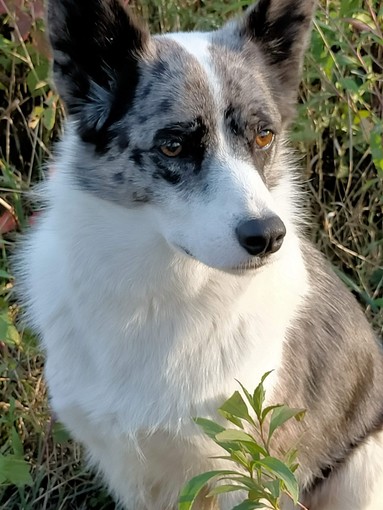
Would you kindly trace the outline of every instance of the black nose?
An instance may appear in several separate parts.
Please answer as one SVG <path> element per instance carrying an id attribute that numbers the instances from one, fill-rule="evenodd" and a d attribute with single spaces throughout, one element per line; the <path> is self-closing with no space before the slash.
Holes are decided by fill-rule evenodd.
<path id="1" fill-rule="evenodd" d="M 264 256 L 275 252 L 279 250 L 283 242 L 286 232 L 285 226 L 281 219 L 277 216 L 272 216 L 264 219 L 252 219 L 240 223 L 236 229 L 236 234 L 240 244 L 250 255 Z"/>

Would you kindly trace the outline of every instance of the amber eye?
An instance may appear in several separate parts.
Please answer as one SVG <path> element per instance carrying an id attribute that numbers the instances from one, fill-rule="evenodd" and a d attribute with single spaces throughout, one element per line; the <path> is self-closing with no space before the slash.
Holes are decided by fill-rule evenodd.
<path id="1" fill-rule="evenodd" d="M 270 130 L 266 129 L 261 131 L 256 135 L 255 139 L 255 143 L 257 147 L 257 148 L 264 149 L 269 147 L 273 141 L 274 139 L 274 133 Z"/>
<path id="2" fill-rule="evenodd" d="M 183 147 L 181 143 L 177 142 L 172 142 L 165 145 L 160 146 L 160 149 L 163 154 L 168 157 L 177 157 L 182 151 Z"/>

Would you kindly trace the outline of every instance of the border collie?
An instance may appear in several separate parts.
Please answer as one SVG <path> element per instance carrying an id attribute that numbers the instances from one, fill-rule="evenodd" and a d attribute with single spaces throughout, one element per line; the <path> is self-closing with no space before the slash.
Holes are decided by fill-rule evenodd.
<path id="1" fill-rule="evenodd" d="M 303 504 L 311 510 L 383 510 L 383 356 L 380 346 L 357 303 L 302 232 L 303 210 L 294 159 L 286 140 L 288 128 L 293 117 L 303 58 L 310 31 L 315 0 L 261 0 L 218 31 L 153 35 L 117 0 L 50 0 L 48 7 L 49 34 L 53 50 L 55 83 L 69 113 L 65 134 L 55 153 L 54 170 L 44 188 L 45 210 L 25 240 L 18 262 L 22 293 L 31 323 L 40 335 L 47 357 L 45 372 L 54 413 L 85 447 L 91 464 L 99 471 L 116 499 L 129 510 L 174 510 L 181 486 L 196 473 L 227 466 L 213 443 L 202 434 L 191 418 L 198 416 L 216 419 L 216 410 L 238 387 L 237 379 L 252 390 L 266 371 L 275 370 L 267 380 L 268 400 L 307 409 L 304 423 L 290 423 L 281 431 L 279 451 L 299 441 L 299 468 L 297 472 Z M 202 497 L 196 508 L 228 510 L 238 503 L 237 492 L 213 500 Z"/>

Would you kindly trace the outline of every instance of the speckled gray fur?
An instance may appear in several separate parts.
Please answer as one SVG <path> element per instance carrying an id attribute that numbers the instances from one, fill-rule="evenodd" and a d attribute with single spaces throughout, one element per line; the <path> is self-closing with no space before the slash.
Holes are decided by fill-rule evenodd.
<path id="1" fill-rule="evenodd" d="M 198 61 L 175 41 L 167 37 L 153 38 L 143 50 L 137 65 L 138 81 L 131 101 L 126 107 L 127 113 L 109 127 L 101 152 L 97 144 L 89 143 L 87 138 L 82 142 L 81 159 L 75 165 L 75 178 L 81 187 L 105 199 L 120 203 L 127 207 L 135 207 L 143 203 L 161 201 L 167 193 L 181 192 L 185 197 L 191 193 L 197 193 L 209 200 L 209 170 L 214 166 L 217 148 L 216 131 L 216 107 L 206 72 Z M 270 76 L 270 70 L 265 64 L 265 57 L 238 23 L 231 23 L 213 35 L 210 48 L 214 72 L 220 81 L 223 92 L 222 111 L 218 113 L 225 119 L 225 133 L 227 142 L 237 156 L 254 164 L 269 187 L 277 185 L 283 174 L 283 167 L 273 165 L 275 153 L 283 141 L 284 131 L 292 117 L 289 108 L 285 109 L 275 88 L 275 78 Z M 156 133 L 168 125 L 175 125 L 181 120 L 185 122 L 200 122 L 203 130 L 201 153 L 199 160 L 172 160 L 161 155 L 156 144 Z M 254 137 L 254 133 L 260 125 L 273 130 L 277 137 L 272 149 L 264 152 L 251 150 L 249 144 Z M 105 107 L 92 107 L 106 115 Z M 291 68 L 291 73 L 295 74 L 297 70 Z"/>

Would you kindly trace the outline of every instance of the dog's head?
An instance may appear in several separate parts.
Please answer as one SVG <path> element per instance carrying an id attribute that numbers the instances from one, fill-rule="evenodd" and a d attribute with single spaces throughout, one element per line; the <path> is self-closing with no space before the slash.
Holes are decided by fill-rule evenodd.
<path id="1" fill-rule="evenodd" d="M 80 150 L 72 157 L 75 180 L 83 189 L 128 208 L 149 208 L 157 230 L 173 248 L 210 266 L 228 270 L 239 267 L 258 267 L 282 246 L 286 232 L 291 226 L 291 183 L 283 135 L 291 119 L 296 98 L 302 60 L 314 7 L 314 0 L 260 0 L 240 18 L 229 23 L 220 30 L 207 33 L 178 33 L 152 37 L 123 6 L 119 0 L 50 0 L 48 13 L 50 37 L 54 53 L 54 70 L 57 87 L 65 102 Z"/>

